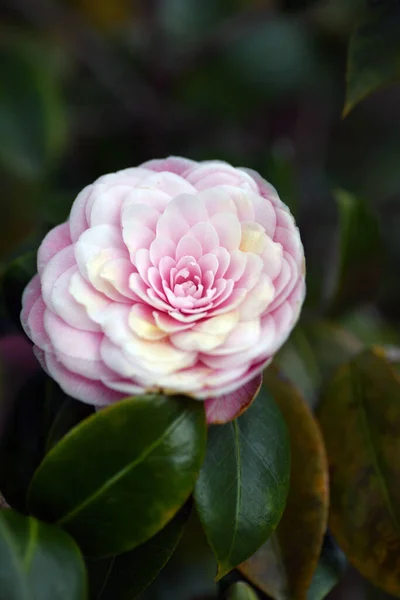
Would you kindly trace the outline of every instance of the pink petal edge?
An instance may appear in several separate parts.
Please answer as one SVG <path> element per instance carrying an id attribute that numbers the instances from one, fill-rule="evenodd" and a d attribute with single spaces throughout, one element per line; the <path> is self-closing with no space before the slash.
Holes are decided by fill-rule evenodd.
<path id="1" fill-rule="evenodd" d="M 262 383 L 263 378 L 261 373 L 236 390 L 231 393 L 205 400 L 205 407 L 207 424 L 223 424 L 233 420 L 242 414 L 250 405 L 259 393 Z"/>

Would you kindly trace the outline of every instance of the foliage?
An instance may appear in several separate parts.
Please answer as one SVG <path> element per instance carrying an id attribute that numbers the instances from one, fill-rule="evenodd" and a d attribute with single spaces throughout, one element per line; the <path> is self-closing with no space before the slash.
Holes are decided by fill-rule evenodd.
<path id="1" fill-rule="evenodd" d="M 367 598 L 400 597 L 399 557 L 400 361 L 399 343 L 400 187 L 400 101 L 400 2 L 396 0 L 267 0 L 174 0 L 97 2 L 93 0 L 7 1 L 1 9 L 0 168 L 2 187 L 0 227 L 0 599 L 140 600 L 253 600 L 267 596 L 279 600 L 323 600 L 343 577 L 348 562 L 360 573 L 359 598 L 364 598 L 363 578 L 371 583 Z M 277 189 L 296 217 L 306 251 L 308 293 L 305 309 L 294 332 L 264 374 L 263 388 L 249 409 L 232 423 L 206 428 L 202 403 L 185 397 L 156 395 L 130 398 L 98 412 L 70 398 L 37 366 L 20 330 L 21 292 L 36 269 L 37 246 L 49 228 L 66 219 L 76 193 L 99 175 L 169 154 L 185 155 L 197 160 L 217 158 L 259 170 Z M 344 584 L 343 598 L 355 598 L 355 591 Z"/>

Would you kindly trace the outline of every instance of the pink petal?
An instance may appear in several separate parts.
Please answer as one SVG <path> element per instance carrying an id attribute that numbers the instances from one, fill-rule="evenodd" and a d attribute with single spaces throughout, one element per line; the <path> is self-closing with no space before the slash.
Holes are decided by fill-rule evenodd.
<path id="1" fill-rule="evenodd" d="M 163 312 L 153 311 L 153 314 L 156 325 L 163 331 L 168 334 L 172 334 L 179 331 L 183 331 L 189 329 L 193 326 L 192 323 L 183 323 L 177 320 L 168 314 Z"/>
<path id="2" fill-rule="evenodd" d="M 208 214 L 203 199 L 197 195 L 192 195 L 182 194 L 172 199 L 170 208 L 173 209 L 182 216 L 189 225 L 189 227 L 193 227 L 198 223 L 208 221 Z"/>
<path id="3" fill-rule="evenodd" d="M 284 252 L 283 259 L 283 263 L 281 272 L 274 282 L 275 290 L 275 296 L 269 310 L 272 311 L 280 305 L 291 293 L 297 281 L 299 273 L 296 265 L 292 257 L 286 252 Z"/>
<path id="4" fill-rule="evenodd" d="M 72 245 L 65 248 L 53 256 L 53 257 L 47 264 L 42 273 L 41 278 L 43 300 L 47 306 L 52 307 L 52 303 L 51 299 L 54 285 L 59 277 L 65 273 L 65 271 L 76 264 L 74 249 Z"/>
<path id="5" fill-rule="evenodd" d="M 276 189 L 269 183 L 257 172 L 251 169 L 247 168 L 240 167 L 239 169 L 249 175 L 257 185 L 259 193 L 265 198 L 271 201 L 275 207 L 280 207 L 284 206 L 277 193 Z"/>
<path id="6" fill-rule="evenodd" d="M 166 256 L 170 257 L 175 258 L 176 244 L 171 240 L 166 237 L 161 236 L 157 235 L 156 239 L 151 243 L 150 248 L 150 260 L 154 266 L 158 267 L 161 260 Z"/>
<path id="7" fill-rule="evenodd" d="M 242 320 L 246 321 L 252 319 L 257 318 L 268 309 L 270 311 L 271 301 L 273 300 L 275 291 L 274 286 L 268 276 L 264 274 L 261 274 L 259 281 L 246 296 L 239 308 L 240 316 Z"/>
<path id="8" fill-rule="evenodd" d="M 39 275 L 38 274 L 33 277 L 25 288 L 22 297 L 22 309 L 20 317 L 23 328 L 25 329 L 29 313 L 33 305 L 41 296 L 41 284 Z M 26 334 L 30 337 L 28 333 Z"/>
<path id="9" fill-rule="evenodd" d="M 250 190 L 254 185 L 249 176 L 245 173 L 236 169 L 227 163 L 220 161 L 205 161 L 187 175 L 187 180 L 195 186 L 197 190 L 202 190 L 220 185 L 247 186 Z"/>
<path id="10" fill-rule="evenodd" d="M 129 251 L 131 261 L 134 265 L 135 263 L 136 252 L 141 248 L 148 249 L 154 240 L 156 235 L 154 231 L 142 224 L 135 222 L 126 222 L 123 227 L 122 233 L 125 244 Z"/>
<path id="11" fill-rule="evenodd" d="M 72 242 L 76 242 L 80 236 L 88 227 L 88 222 L 86 216 L 86 205 L 94 187 L 90 185 L 84 188 L 77 196 L 72 206 L 69 218 L 69 224 L 70 234 Z"/>
<path id="12" fill-rule="evenodd" d="M 91 199 L 92 203 L 90 214 L 88 217 L 88 222 L 91 227 L 104 224 L 116 226 L 120 226 L 121 216 L 121 208 L 125 199 L 131 190 L 131 186 L 121 185 L 116 185 L 110 190 L 104 189 L 104 186 L 95 186 Z"/>
<path id="13" fill-rule="evenodd" d="M 71 240 L 68 223 L 63 223 L 52 229 L 44 238 L 38 250 L 37 261 L 38 272 L 41 274 L 47 264 L 53 257 L 56 254 L 71 244 Z"/>
<path id="14" fill-rule="evenodd" d="M 236 216 L 229 213 L 217 213 L 211 217 L 210 221 L 215 229 L 218 236 L 220 245 L 230 251 L 238 249 L 241 241 L 241 226 Z"/>
<path id="15" fill-rule="evenodd" d="M 235 309 L 238 308 L 245 298 L 247 293 L 245 289 L 241 288 L 231 289 L 232 288 L 227 288 L 224 293 L 217 301 L 213 303 L 214 307 L 209 312 L 209 316 L 216 316 Z"/>
<path id="16" fill-rule="evenodd" d="M 132 231 L 135 231 L 135 227 L 139 229 L 143 226 L 155 232 L 157 222 L 161 215 L 161 212 L 155 208 L 144 204 L 134 203 L 130 203 L 125 205 L 122 211 L 121 221 L 123 229 L 130 226 Z"/>
<path id="17" fill-rule="evenodd" d="M 131 300 L 136 300 L 137 298 L 128 285 L 130 276 L 135 269 L 130 261 L 126 257 L 110 259 L 104 263 L 98 275 L 100 280 L 103 280 L 104 283 L 101 287 L 107 294 L 111 298 L 117 301 L 124 302 L 128 302 Z"/>
<path id="18" fill-rule="evenodd" d="M 157 210 L 161 214 L 163 213 L 171 198 L 168 194 L 161 190 L 141 188 L 135 188 L 129 193 L 124 202 L 124 208 L 128 209 L 129 208 L 136 204 L 145 205 L 154 210 Z"/>
<path id="19" fill-rule="evenodd" d="M 252 200 L 255 214 L 254 221 L 262 225 L 266 232 L 269 237 L 273 238 L 276 230 L 276 210 L 272 203 L 267 199 L 255 194 L 252 196 Z"/>
<path id="20" fill-rule="evenodd" d="M 195 353 L 185 352 L 178 350 L 167 340 L 162 340 L 152 341 L 144 340 L 135 335 L 129 325 L 129 313 L 124 307 L 114 304 L 107 309 L 103 325 L 105 333 L 112 342 L 123 349 L 124 353 L 132 359 L 134 365 L 141 366 L 146 371 L 151 371 L 154 375 L 161 374 L 167 374 L 191 366 L 195 363 L 196 357 Z"/>
<path id="21" fill-rule="evenodd" d="M 69 290 L 71 278 L 78 270 L 77 266 L 73 265 L 62 274 L 55 282 L 51 294 L 51 306 L 55 313 L 63 319 L 66 323 L 75 328 L 83 330 L 94 331 L 100 331 L 99 325 L 91 320 L 83 306 L 77 302 L 71 294 Z"/>
<path id="22" fill-rule="evenodd" d="M 230 188 L 225 186 L 220 186 L 204 190 L 199 193 L 198 196 L 204 202 L 209 218 L 220 213 L 237 215 L 237 212 L 235 204 L 231 197 L 229 192 Z"/>
<path id="23" fill-rule="evenodd" d="M 32 306 L 26 321 L 23 325 L 25 332 L 35 345 L 44 351 L 52 351 L 52 345 L 50 339 L 44 326 L 44 314 L 47 309 L 43 301 L 42 297 L 39 297 Z"/>
<path id="24" fill-rule="evenodd" d="M 216 273 L 215 272 L 215 277 L 218 278 L 224 277 L 230 263 L 230 254 L 225 248 L 219 247 L 213 252 L 218 260 L 218 269 Z"/>
<path id="25" fill-rule="evenodd" d="M 214 354 L 202 354 L 200 358 L 203 363 L 216 369 L 228 370 L 235 368 L 239 368 L 249 364 L 250 362 L 263 356 L 267 357 L 271 355 L 274 348 L 276 348 L 277 330 L 274 318 L 269 315 L 261 319 L 261 331 L 257 342 L 251 345 L 246 349 L 233 354 L 218 355 Z"/>
<path id="26" fill-rule="evenodd" d="M 219 265 L 217 257 L 213 254 L 205 254 L 198 259 L 198 264 L 201 269 L 203 276 L 209 270 L 214 276 L 217 271 Z"/>
<path id="27" fill-rule="evenodd" d="M 128 396 L 142 394 L 146 392 L 146 388 L 131 380 L 126 380 L 118 379 L 107 377 L 108 378 L 103 378 L 103 382 L 107 387 L 124 394 L 124 396 Z"/>
<path id="28" fill-rule="evenodd" d="M 206 419 L 208 424 L 222 424 L 230 421 L 241 415 L 250 405 L 259 393 L 262 383 L 262 374 L 255 377 L 238 389 L 228 394 L 207 399 L 205 403 Z"/>
<path id="29" fill-rule="evenodd" d="M 237 214 L 240 222 L 249 221 L 253 222 L 256 221 L 254 211 L 253 200 L 255 193 L 236 187 L 230 186 L 226 186 L 225 190 L 226 189 L 229 194 L 235 205 Z"/>
<path id="30" fill-rule="evenodd" d="M 246 253 L 246 264 L 243 275 L 239 278 L 236 284 L 237 287 L 245 288 L 249 291 L 254 287 L 259 280 L 262 272 L 263 267 L 263 263 L 261 258 L 257 255 L 250 253 Z"/>
<path id="31" fill-rule="evenodd" d="M 88 360 L 100 360 L 100 344 L 103 337 L 103 333 L 84 331 L 76 329 L 70 326 L 57 316 L 51 310 L 47 309 L 44 314 L 44 326 L 46 331 L 55 350 L 60 353 L 74 358 Z"/>
<path id="32" fill-rule="evenodd" d="M 174 207 L 170 208 L 173 202 L 171 201 L 164 213 L 159 219 L 157 224 L 156 231 L 157 238 L 159 237 L 168 239 L 177 244 L 182 237 L 188 232 L 189 226 L 185 219 L 180 214 L 174 210 Z"/>
<path id="33" fill-rule="evenodd" d="M 183 257 L 191 256 L 195 259 L 199 259 L 202 254 L 202 248 L 199 242 L 195 238 L 188 235 L 184 235 L 179 241 L 176 250 L 176 260 L 179 261 Z"/>
<path id="34" fill-rule="evenodd" d="M 136 335 L 147 340 L 158 340 L 166 337 L 167 336 L 166 332 L 160 329 L 156 323 L 154 317 L 154 310 L 149 306 L 138 303 L 132 307 L 128 318 L 129 326 Z"/>
<path id="35" fill-rule="evenodd" d="M 269 276 L 272 281 L 278 276 L 282 268 L 283 254 L 283 250 L 281 244 L 273 242 L 268 236 L 266 239 L 266 246 L 261 256 L 263 263 L 263 271 Z"/>
<path id="36" fill-rule="evenodd" d="M 99 292 L 77 271 L 71 276 L 69 288 L 70 293 L 77 303 L 81 305 L 87 313 L 90 319 L 95 322 L 101 324 L 101 319 L 102 311 L 110 304 L 111 299 Z"/>
<path id="37" fill-rule="evenodd" d="M 199 222 L 190 229 L 188 233 L 197 240 L 200 244 L 202 248 L 202 254 L 210 253 L 214 251 L 219 245 L 219 241 L 218 236 L 214 228 L 210 223 L 206 222 Z"/>
<path id="38" fill-rule="evenodd" d="M 145 162 L 141 166 L 146 168 L 157 172 L 168 171 L 174 173 L 178 175 L 182 175 L 186 171 L 191 168 L 192 168 L 198 164 L 191 160 L 181 157 L 171 156 L 165 159 L 156 159 Z"/>
<path id="39" fill-rule="evenodd" d="M 283 248 L 290 254 L 298 265 L 301 265 L 304 257 L 304 253 L 303 248 L 298 230 L 295 228 L 292 230 L 277 226 L 275 233 L 274 240 L 282 244 Z"/>
<path id="40" fill-rule="evenodd" d="M 159 270 L 162 280 L 169 282 L 172 286 L 172 282 L 170 283 L 170 276 L 172 272 L 172 270 L 177 271 L 176 266 L 176 261 L 172 258 L 169 256 L 164 256 L 159 263 Z"/>
<path id="41" fill-rule="evenodd" d="M 229 355 L 238 353 L 244 351 L 250 347 L 256 345 L 260 339 L 261 329 L 260 319 L 255 319 L 251 321 L 242 322 L 238 322 L 234 329 L 228 336 L 224 343 L 218 347 L 209 351 L 210 354 L 214 356 Z"/>
<path id="42" fill-rule="evenodd" d="M 136 253 L 135 264 L 138 271 L 142 279 L 148 284 L 148 271 L 151 266 L 153 266 L 150 258 L 150 254 L 149 250 L 145 249 L 139 249 Z"/>
<path id="43" fill-rule="evenodd" d="M 232 279 L 237 282 L 243 275 L 247 264 L 247 259 L 246 254 L 239 250 L 233 250 L 230 254 L 230 264 L 224 276 L 228 279 Z"/>
<path id="44" fill-rule="evenodd" d="M 155 173 L 143 179 L 138 189 L 144 188 L 160 190 L 164 192 L 173 198 L 181 194 L 196 194 L 194 187 L 187 181 L 178 175 L 170 172 L 162 172 L 158 173 Z"/>
<path id="45" fill-rule="evenodd" d="M 150 286 L 153 288 L 162 299 L 162 300 L 166 300 L 166 298 L 163 289 L 161 277 L 159 272 L 156 268 L 152 266 L 149 270 L 148 274 L 148 278 Z"/>
<path id="46" fill-rule="evenodd" d="M 143 281 L 138 273 L 132 273 L 129 279 L 129 286 L 132 291 L 137 295 L 137 297 L 147 304 L 151 304 L 155 308 L 162 310 L 170 310 L 170 305 L 165 302 L 158 297 L 153 290 L 146 285 Z"/>
<path id="47" fill-rule="evenodd" d="M 98 178 L 95 182 L 95 184 L 101 184 L 107 189 L 111 188 L 116 185 L 121 184 L 128 185 L 134 188 L 142 181 L 151 174 L 151 171 L 145 168 L 140 167 L 131 167 L 117 171 L 117 172 L 104 175 Z"/>
<path id="48" fill-rule="evenodd" d="M 113 391 L 100 382 L 91 380 L 74 373 L 65 368 L 58 360 L 54 354 L 46 353 L 45 358 L 47 371 L 59 384 L 63 391 L 72 397 L 87 403 L 97 406 L 103 406 L 117 401 L 123 398 L 124 394 Z"/>
<path id="49" fill-rule="evenodd" d="M 116 227 L 105 225 L 99 225 L 88 230 L 83 233 L 75 245 L 75 255 L 79 269 L 83 276 L 99 291 L 110 297 L 113 300 L 120 301 L 124 299 L 119 292 L 115 292 L 115 287 L 107 280 L 103 268 L 110 260 L 121 259 L 128 259 L 128 254 L 125 246 L 121 238 L 120 232 Z"/>

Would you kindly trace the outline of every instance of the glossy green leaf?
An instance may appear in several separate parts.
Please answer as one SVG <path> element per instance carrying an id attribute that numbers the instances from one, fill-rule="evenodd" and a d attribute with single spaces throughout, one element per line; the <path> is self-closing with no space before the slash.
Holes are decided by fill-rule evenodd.
<path id="1" fill-rule="evenodd" d="M 276 530 L 262 547 L 251 557 L 239 566 L 239 570 L 254 584 L 269 596 L 277 600 L 304 600 L 313 577 L 318 561 L 327 524 L 328 512 L 328 473 L 326 455 L 320 430 L 309 408 L 297 390 L 275 369 L 271 367 L 264 372 L 264 384 L 279 406 L 289 431 L 291 446 L 291 474 L 289 494 L 284 514 Z"/>
<path id="2" fill-rule="evenodd" d="M 72 430 L 49 452 L 34 476 L 29 493 L 29 504 L 34 514 L 63 526 L 75 537 L 86 555 L 102 557 L 122 553 L 144 542 L 161 530 L 187 499 L 193 488 L 204 457 L 206 430 L 203 404 L 183 397 L 169 397 L 161 395 L 148 395 L 125 399 L 96 413 Z"/>
<path id="3" fill-rule="evenodd" d="M 347 565 L 347 561 L 345 555 L 328 533 L 325 537 L 322 551 L 309 589 L 307 593 L 307 600 L 323 600 L 327 595 L 331 591 L 344 575 Z"/>
<path id="4" fill-rule="evenodd" d="M 86 573 L 83 559 L 77 546 L 70 536 L 58 528 L 41 522 L 31 517 L 25 517 L 10 509 L 0 510 L 0 597 L 5 600 L 85 600 L 87 589 Z"/>
<path id="5" fill-rule="evenodd" d="M 218 579 L 223 576 L 254 553 L 267 539 L 276 527 L 283 513 L 289 486 L 290 468 L 290 446 L 286 427 L 280 412 L 271 396 L 264 387 L 247 411 L 233 422 L 209 428 L 207 451 L 205 460 L 195 490 L 197 509 L 211 547 L 218 561 Z"/>
<path id="6" fill-rule="evenodd" d="M 340 368 L 326 388 L 318 414 L 326 445 L 330 469 L 331 506 L 329 524 L 332 532 L 351 563 L 373 584 L 400 598 L 400 572 L 398 566 L 398 558 L 400 554 L 400 402 L 400 379 L 381 351 L 365 352 L 346 365 Z"/>
<path id="7" fill-rule="evenodd" d="M 24 177 L 33 179 L 41 177 L 57 156 L 63 147 L 66 139 L 66 124 L 64 108 L 57 80 L 53 72 L 48 66 L 48 48 L 19 35 L 14 37 L 3 37 L 0 47 L 0 79 L 2 83 L 0 89 L 0 162 L 9 170 Z"/>
<path id="8" fill-rule="evenodd" d="M 244 582 L 237 582 L 230 587 L 228 591 L 228 595 L 227 596 L 228 600 L 258 600 L 258 596 L 256 592 L 252 589 L 250 585 Z"/>
<path id="9" fill-rule="evenodd" d="M 173 553 L 181 537 L 190 509 L 189 502 L 159 533 L 134 549 L 121 555 L 108 558 L 87 561 L 91 600 L 132 600 L 148 587 L 168 561 Z"/>
<path id="10" fill-rule="evenodd" d="M 368 95 L 383 86 L 400 79 L 400 6 L 398 0 L 369 0 L 363 14 L 352 35 L 350 41 L 348 55 L 346 100 L 343 115 L 345 116 L 362 100 Z"/>
<path id="11" fill-rule="evenodd" d="M 22 512 L 27 512 L 26 501 L 27 491 L 34 473 L 42 460 L 52 440 L 59 437 L 75 424 L 93 412 L 93 408 L 70 398 L 64 394 L 58 386 L 42 372 L 40 372 L 25 383 L 16 397 L 10 404 L 10 408 L 7 412 L 2 433 L 0 437 L 0 489 L 11 506 Z"/>
<path id="12" fill-rule="evenodd" d="M 370 301 L 376 298 L 382 266 L 382 243 L 379 224 L 376 216 L 363 199 L 358 198 L 343 190 L 337 190 L 335 194 L 339 213 L 339 263 L 333 309 L 334 312 L 338 312 L 363 302 Z"/>

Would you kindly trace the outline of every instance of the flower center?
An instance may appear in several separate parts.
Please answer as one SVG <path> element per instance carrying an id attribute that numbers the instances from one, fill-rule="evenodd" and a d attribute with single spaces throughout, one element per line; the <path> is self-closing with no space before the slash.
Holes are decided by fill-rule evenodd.
<path id="1" fill-rule="evenodd" d="M 171 289 L 176 297 L 191 297 L 197 299 L 201 298 L 204 288 L 201 282 L 201 271 L 196 261 L 189 261 L 187 266 L 179 270 L 173 269 L 175 272 L 171 273 Z"/>

